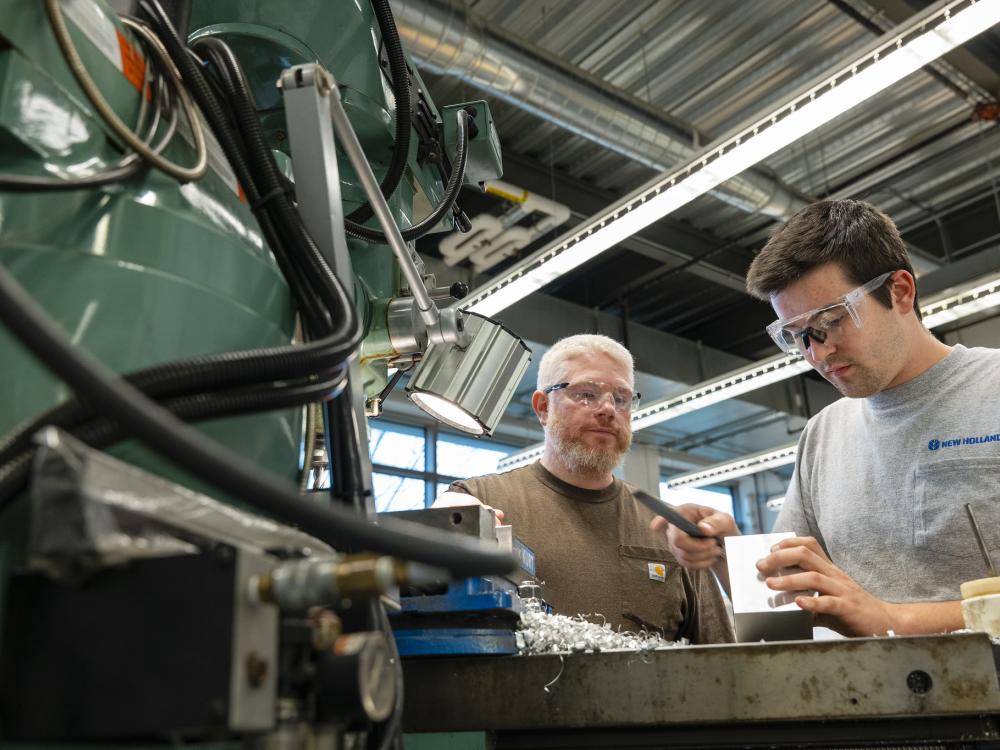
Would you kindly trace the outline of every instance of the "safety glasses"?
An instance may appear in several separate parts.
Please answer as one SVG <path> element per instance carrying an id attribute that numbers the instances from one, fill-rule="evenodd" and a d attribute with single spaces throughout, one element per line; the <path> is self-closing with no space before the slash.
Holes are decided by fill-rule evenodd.
<path id="1" fill-rule="evenodd" d="M 560 389 L 568 399 L 579 405 L 589 408 L 595 408 L 610 396 L 615 409 L 621 413 L 628 413 L 639 405 L 640 394 L 634 393 L 629 389 L 621 386 L 614 386 L 601 382 L 586 381 L 574 383 L 566 382 L 558 383 L 543 389 L 543 393 L 549 394 Z"/>
<path id="2" fill-rule="evenodd" d="M 803 354 L 810 349 L 812 342 L 836 344 L 843 333 L 846 325 L 850 320 L 856 328 L 862 328 L 862 319 L 859 308 L 864 299 L 875 290 L 884 285 L 894 272 L 887 272 L 854 289 L 831 304 L 812 310 L 785 321 L 779 319 L 767 326 L 767 332 L 782 351 L 789 353 L 797 352 Z"/>

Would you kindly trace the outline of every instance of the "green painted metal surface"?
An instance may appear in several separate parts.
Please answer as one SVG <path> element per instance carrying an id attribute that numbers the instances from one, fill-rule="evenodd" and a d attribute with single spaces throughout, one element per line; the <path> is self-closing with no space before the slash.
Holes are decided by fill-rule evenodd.
<path id="1" fill-rule="evenodd" d="M 283 107 L 275 83 L 285 67 L 317 60 L 340 82 L 342 102 L 377 177 L 384 176 L 393 155 L 395 102 L 389 77 L 379 66 L 380 36 L 370 3 L 317 3 L 291 8 L 278 0 L 247 3 L 236 0 L 194 0 L 191 25 L 191 39 L 211 35 L 223 39 L 232 47 L 245 69 L 268 140 L 277 150 L 289 151 Z M 365 323 L 366 336 L 361 350 L 360 363 L 366 394 L 370 397 L 383 390 L 387 380 L 387 363 L 394 355 L 386 328 L 385 309 L 391 299 L 400 296 L 400 271 L 389 247 L 349 239 L 359 314 Z M 443 197 L 443 186 L 435 170 L 417 160 L 418 144 L 414 135 L 408 151 L 408 166 L 401 184 L 389 201 L 396 221 L 404 229 L 420 221 Z M 345 214 L 364 203 L 364 195 L 354 171 L 345 155 L 337 154 Z M 488 148 L 476 150 L 476 165 L 489 163 Z M 439 232 L 454 228 L 450 216 L 441 225 Z M 414 67 L 414 87 L 426 89 Z M 376 219 L 368 219 L 367 226 L 378 227 Z"/>
<path id="2" fill-rule="evenodd" d="M 202 180 L 182 186 L 156 170 L 148 170 L 124 182 L 103 189 L 42 194 L 0 193 L 0 260 L 78 344 L 115 371 L 123 372 L 196 355 L 289 343 L 293 334 L 294 314 L 287 287 L 230 175 L 210 170 Z M 1 33 L 10 46 L 0 51 L 0 143 L 0 170 L 6 173 L 67 175 L 117 160 L 121 152 L 80 91 L 57 48 L 41 4 L 0 0 Z M 214 422 L 205 431 L 264 467 L 290 478 L 297 474 L 302 414 L 292 411 Z M 4 332 L 0 332 L 0 359 L 3 363 L 5 393 L 0 401 L 0 433 L 67 397 L 68 391 Z M 136 121 L 140 93 L 68 15 L 67 22 L 80 54 L 109 102 L 126 122 Z M 118 453 L 150 469 L 183 480 L 183 476 L 134 446 L 123 446 Z M 193 163 L 193 151 L 183 138 L 177 137 L 166 154 L 180 163 Z M 113 23 L 106 7 L 96 1 L 91 7 L 97 22 Z"/>
<path id="3" fill-rule="evenodd" d="M 455 111 L 462 109 L 473 113 L 477 132 L 470 138 L 468 158 L 465 175 L 465 182 L 471 185 L 501 178 L 503 173 L 502 160 L 499 138 L 488 104 L 485 100 L 464 103 L 445 106 L 440 109 L 444 128 L 445 149 L 450 153 L 454 153 L 457 140 L 458 128 Z"/>

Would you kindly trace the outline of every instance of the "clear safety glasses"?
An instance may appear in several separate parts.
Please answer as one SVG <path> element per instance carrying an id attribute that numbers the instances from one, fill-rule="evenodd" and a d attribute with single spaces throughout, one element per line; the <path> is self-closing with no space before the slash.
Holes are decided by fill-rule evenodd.
<path id="1" fill-rule="evenodd" d="M 789 353 L 804 353 L 809 350 L 812 342 L 837 344 L 848 321 L 852 321 L 856 328 L 862 328 L 862 318 L 858 309 L 865 297 L 885 284 L 893 272 L 887 272 L 854 289 L 831 304 L 807 312 L 785 321 L 779 319 L 767 326 L 767 332 L 782 351 Z"/>
<path id="2" fill-rule="evenodd" d="M 599 382 L 586 381 L 575 383 L 564 382 L 555 384 L 542 390 L 547 394 L 560 390 L 572 401 L 577 404 L 589 408 L 595 408 L 610 396 L 615 409 L 619 412 L 625 414 L 638 406 L 640 395 L 625 387 L 611 385 Z"/>

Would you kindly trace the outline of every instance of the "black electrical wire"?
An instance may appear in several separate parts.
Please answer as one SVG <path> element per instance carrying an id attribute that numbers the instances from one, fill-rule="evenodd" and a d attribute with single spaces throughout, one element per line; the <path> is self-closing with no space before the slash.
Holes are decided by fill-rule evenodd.
<path id="1" fill-rule="evenodd" d="M 268 194 L 260 192 L 239 145 L 239 140 L 230 122 L 230 117 L 162 8 L 155 0 L 140 0 L 140 7 L 156 26 L 163 43 L 220 144 L 261 226 L 262 231 L 290 287 L 308 328 L 318 336 L 334 334 L 350 338 L 358 334 L 356 315 L 349 298 L 338 280 L 329 273 L 319 278 L 320 288 L 314 288 L 312 280 L 295 266 L 293 248 L 287 248 L 285 240 L 269 211 L 260 210 L 262 197 Z M 338 325 L 330 314 L 333 309 L 342 314 Z M 326 297 L 326 310 L 316 302 L 317 296 Z"/>
<path id="2" fill-rule="evenodd" d="M 469 114 L 463 110 L 459 110 L 455 113 L 458 120 L 458 134 L 455 158 L 456 164 L 451 173 L 441 203 L 424 219 L 412 227 L 401 232 L 404 240 L 408 242 L 418 239 L 434 229 L 454 206 L 463 185 L 468 153 L 469 129 Z M 352 236 L 373 243 L 385 244 L 387 242 L 384 232 L 367 227 L 345 223 L 345 231 Z"/>
<path id="3" fill-rule="evenodd" d="M 380 185 L 381 194 L 387 199 L 393 195 L 401 180 L 407 164 L 412 125 L 410 80 L 404 53 L 388 0 L 370 0 L 382 37 L 382 41 L 387 54 L 395 103 L 395 139 L 392 157 L 388 170 Z M 372 217 L 374 213 L 370 203 L 366 202 L 349 214 L 345 220 L 345 226 L 360 225 Z"/>
<path id="4" fill-rule="evenodd" d="M 331 398 L 338 394 L 344 383 L 344 372 L 340 372 L 322 380 L 300 384 L 276 384 L 266 390 L 258 388 L 187 395 L 166 400 L 160 405 L 186 422 L 197 422 L 290 408 Z M 37 451 L 37 446 L 30 444 L 8 461 L 12 470 L 0 471 L 0 512 L 9 505 L 19 493 L 27 488 L 30 477 L 30 461 L 24 461 L 26 455 L 30 460 Z M 68 430 L 75 437 L 93 448 L 102 449 L 121 442 L 128 436 L 117 423 L 105 417 L 98 417 Z"/>
<path id="5" fill-rule="evenodd" d="M 301 345 L 232 352 L 167 363 L 127 374 L 123 378 L 149 397 L 157 400 L 186 393 L 218 390 L 281 380 L 293 380 L 339 368 L 349 354 L 326 339 Z M 73 427 L 91 418 L 94 412 L 91 406 L 74 397 L 17 426 L 0 440 L 0 467 L 27 447 L 38 430 L 49 425 L 71 431 Z"/>
<path id="6" fill-rule="evenodd" d="M 0 266 L 0 318 L 12 335 L 87 401 L 118 422 L 129 434 L 199 479 L 277 519 L 299 527 L 335 547 L 352 546 L 444 568 L 457 576 L 507 573 L 515 567 L 512 556 L 444 532 L 384 518 L 379 527 L 337 506 L 325 507 L 301 498 L 294 489 L 219 445 L 146 398 L 131 385 L 113 375 L 96 360 L 74 348 L 65 335 L 6 270 Z"/>
<path id="7" fill-rule="evenodd" d="M 292 245 L 301 249 L 301 258 L 310 277 L 322 281 L 336 278 L 323 255 L 305 229 L 295 206 L 291 203 L 272 152 L 262 129 L 250 88 L 238 60 L 229 47 L 220 39 L 205 36 L 194 44 L 195 51 L 205 50 L 207 57 L 221 73 L 220 78 L 232 104 L 237 125 L 248 155 L 248 161 L 260 192 L 268 202 L 267 211 L 274 217 L 279 228 Z M 322 282 L 316 292 L 331 305 L 340 301 L 330 301 Z"/>

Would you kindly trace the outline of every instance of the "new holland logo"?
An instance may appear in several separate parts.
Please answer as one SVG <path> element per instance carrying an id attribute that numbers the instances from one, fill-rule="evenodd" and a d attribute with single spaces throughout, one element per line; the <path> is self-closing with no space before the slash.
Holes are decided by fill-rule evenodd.
<path id="1" fill-rule="evenodd" d="M 928 442 L 927 446 L 930 451 L 936 451 L 940 449 L 962 446 L 976 445 L 984 443 L 1000 442 L 1000 433 L 975 436 L 971 436 L 941 440 L 936 438 L 932 439 Z"/>

